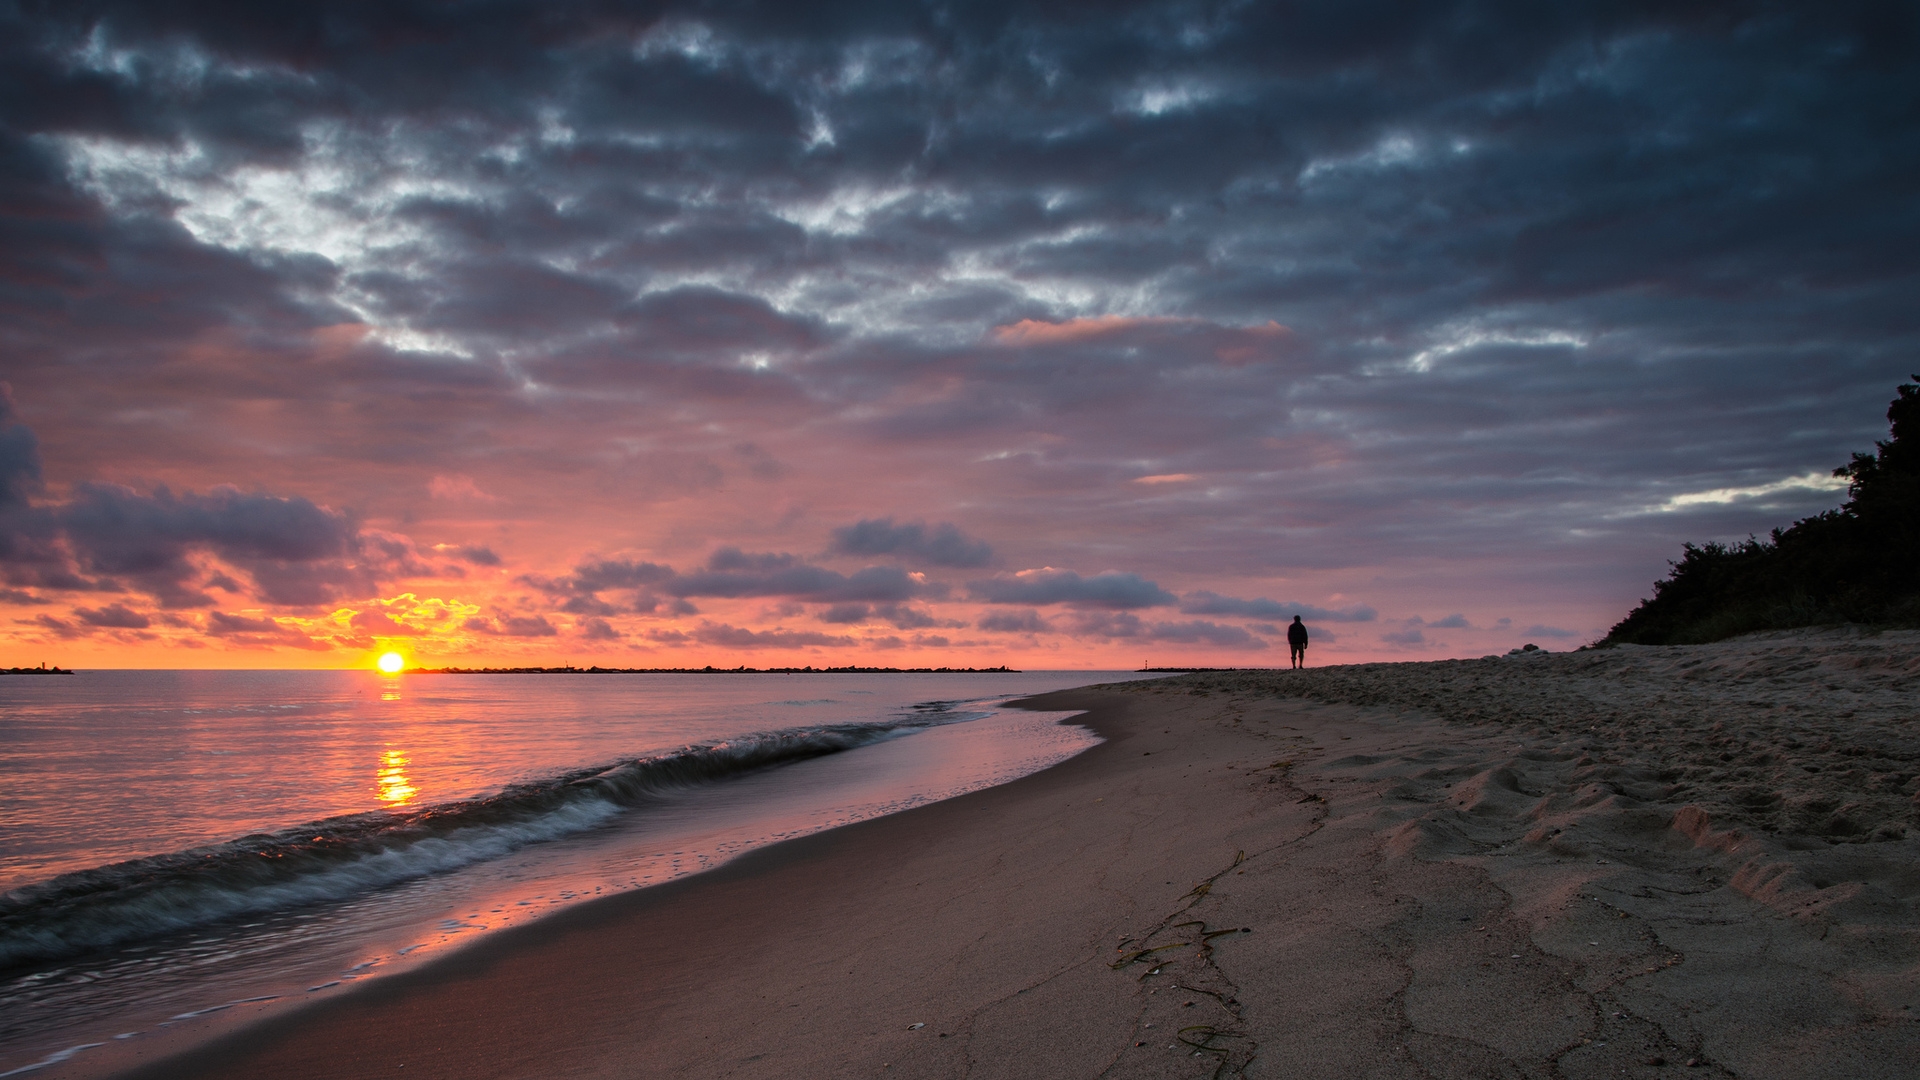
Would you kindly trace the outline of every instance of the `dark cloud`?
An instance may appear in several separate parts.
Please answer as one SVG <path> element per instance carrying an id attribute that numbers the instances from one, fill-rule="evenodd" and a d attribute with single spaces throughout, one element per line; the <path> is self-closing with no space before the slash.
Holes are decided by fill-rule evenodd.
<path id="1" fill-rule="evenodd" d="M 991 611 L 982 616 L 976 624 L 979 629 L 999 632 L 1036 634 L 1053 632 L 1053 626 L 1035 610 L 1030 609 L 1025 611 L 1011 612 Z"/>
<path id="2" fill-rule="evenodd" d="M 625 636 L 603 618 L 591 617 L 579 621 L 577 628 L 581 638 L 591 641 L 619 641 Z"/>
<path id="3" fill-rule="evenodd" d="M 973 598 L 990 603 L 1036 605 L 1064 604 L 1078 608 L 1133 609 L 1174 604 L 1177 598 L 1146 579 L 1134 573 L 1108 571 L 1085 578 L 1073 571 L 1042 568 L 969 583 L 968 588 Z"/>
<path id="4" fill-rule="evenodd" d="M 489 567 L 500 567 L 503 562 L 500 556 L 489 547 L 484 545 L 460 545 L 450 548 L 449 552 L 459 559 L 474 565 Z"/>
<path id="5" fill-rule="evenodd" d="M 841 624 L 857 624 L 867 622 L 872 616 L 872 608 L 866 604 L 856 604 L 843 603 L 832 605 L 818 616 L 822 622 Z"/>
<path id="6" fill-rule="evenodd" d="M 121 580 L 151 594 L 167 606 L 202 606 L 212 601 L 197 591 L 201 572 L 189 556 L 205 551 L 250 574 L 262 598 L 276 604 L 307 605 L 324 602 L 342 589 L 369 584 L 371 579 L 349 562 L 359 540 L 353 524 L 343 513 L 324 509 L 303 498 L 244 493 L 232 488 L 219 488 L 204 496 L 190 492 L 176 495 L 164 486 L 144 495 L 119 486 L 88 483 L 57 511 L 56 520 L 83 571 Z"/>
<path id="7" fill-rule="evenodd" d="M 38 504 L 22 499 L 0 506 L 0 563 L 12 583 L 57 591 L 144 592 L 168 608 L 212 607 L 208 589 L 242 593 L 276 606 L 313 607 L 346 595 L 370 593 L 382 579 L 433 574 L 407 536 L 362 528 L 346 514 L 298 496 L 286 497 L 221 485 L 206 493 L 176 493 L 162 484 L 144 493 L 117 484 L 83 483 L 64 501 Z M 119 604 L 74 612 L 90 626 L 145 630 L 149 618 Z M 0 443 L 13 431 L 13 445 L 33 449 L 33 434 L 17 423 L 0 429 Z M 239 633 L 229 616 L 214 612 L 208 632 Z"/>
<path id="8" fill-rule="evenodd" d="M 270 618 L 260 617 L 256 618 L 210 610 L 207 615 L 206 633 L 213 636 L 225 636 L 237 634 L 277 634 L 283 631 L 282 625 Z"/>
<path id="9" fill-rule="evenodd" d="M 617 316 L 618 323 L 636 333 L 652 351 L 702 360 L 749 351 L 786 353 L 814 348 L 823 341 L 819 330 L 808 322 L 783 315 L 760 297 L 728 293 L 711 287 L 689 286 L 648 294 L 623 307 Z"/>
<path id="10" fill-rule="evenodd" d="M 674 572 L 670 566 L 629 559 L 593 559 L 578 564 L 571 575 L 553 579 L 534 575 L 521 577 L 522 583 L 538 588 L 561 601 L 561 610 L 573 614 L 591 616 L 615 615 L 621 608 L 599 597 L 600 592 L 626 592 L 636 594 L 628 605 L 636 610 L 653 611 L 660 605 L 657 598 L 641 594 L 645 590 L 674 578 Z"/>
<path id="11" fill-rule="evenodd" d="M 993 551 L 987 543 L 967 536 L 955 525 L 944 522 L 930 528 L 921 522 L 897 524 L 889 517 L 862 520 L 853 525 L 834 529 L 831 551 L 836 554 L 862 556 L 893 555 L 935 566 L 962 568 L 984 567 L 992 563 Z"/>
<path id="12" fill-rule="evenodd" d="M 804 601 L 827 603 L 864 602 L 900 602 L 922 594 L 923 587 L 904 571 L 891 567 L 868 567 L 848 575 L 805 563 L 800 557 L 784 553 L 747 554 L 736 548 L 725 547 L 714 550 L 705 569 L 676 576 L 660 586 L 663 592 L 676 597 L 783 597 Z"/>
<path id="13" fill-rule="evenodd" d="M 771 598 L 832 605 L 823 617 L 828 621 L 848 623 L 880 618 L 906 629 L 934 624 L 930 616 L 901 602 L 937 591 L 895 567 L 868 567 L 849 575 L 811 564 L 789 553 L 748 553 L 732 547 L 714 549 L 703 569 L 680 574 L 670 566 L 627 559 L 592 560 L 579 564 L 571 575 L 559 578 L 527 577 L 522 580 L 559 600 L 561 611 L 580 615 L 602 617 L 619 613 L 623 608 L 648 613 L 693 614 L 696 610 L 688 598 L 709 597 L 726 599 Z M 632 598 L 620 606 L 601 598 L 601 592 L 629 592 Z"/>
<path id="14" fill-rule="evenodd" d="M 121 604 L 114 604 L 97 609 L 75 608 L 71 614 L 89 626 L 126 629 L 145 629 L 152 625 L 152 619 Z"/>
<path id="15" fill-rule="evenodd" d="M 558 636 L 558 630 L 543 616 L 508 616 L 485 618 L 475 617 L 464 620 L 463 629 L 485 635 L 515 638 L 541 638 Z"/>
<path id="16" fill-rule="evenodd" d="M 1179 611 L 1190 614 L 1229 615 L 1256 618 L 1288 620 L 1296 616 L 1319 621 L 1342 622 L 1371 621 L 1378 616 L 1374 609 L 1364 606 L 1335 610 L 1312 605 L 1259 599 L 1239 599 L 1201 590 L 1182 596 Z"/>
<path id="17" fill-rule="evenodd" d="M 9 385 L 0 381 L 0 515 L 26 508 L 31 496 L 39 492 L 42 486 L 42 468 L 37 439 L 29 428 L 17 417 Z"/>
<path id="18" fill-rule="evenodd" d="M 759 631 L 727 624 L 702 623 L 698 629 L 689 634 L 678 631 L 655 631 L 648 634 L 653 640 L 668 644 L 695 643 L 741 649 L 809 647 L 815 646 L 846 647 L 863 644 L 862 640 L 849 636 L 825 634 L 811 631 L 795 631 L 780 627 Z"/>
<path id="19" fill-rule="evenodd" d="M 1176 622 L 1143 620 L 1129 612 L 1086 612 L 1075 617 L 1072 631 L 1078 635 L 1109 639 L 1176 644 L 1202 644 L 1218 648 L 1265 649 L 1268 643 L 1242 627 L 1199 620 Z"/>
<path id="20" fill-rule="evenodd" d="M 229 646 L 258 649 L 287 647 L 312 651 L 328 651 L 341 642 L 331 636 L 310 636 L 293 627 L 283 625 L 268 617 L 252 617 L 210 610 L 202 630 L 205 636 L 217 639 Z M 370 641 L 355 641 L 350 644 L 364 648 Z"/>
<path id="21" fill-rule="evenodd" d="M 888 623 L 899 629 L 920 629 L 942 625 L 941 621 L 925 609 L 897 603 L 889 603 L 872 605 L 860 603 L 835 603 L 819 614 L 820 621 L 835 624 L 860 624 L 879 621 Z"/>
<path id="22" fill-rule="evenodd" d="M 42 614 L 27 620 L 16 620 L 16 624 L 34 626 L 54 634 L 63 639 L 72 639 L 84 637 L 93 632 L 91 629 L 74 624 L 50 615 Z"/>
<path id="23" fill-rule="evenodd" d="M 41 461 L 36 437 L 30 428 L 18 419 L 7 383 L 0 382 L 0 565 L 14 584 L 51 584 L 54 577 L 61 576 L 60 556 L 51 544 L 56 527 L 49 514 L 31 505 L 31 499 L 43 486 Z M 29 570 L 26 564 L 37 564 Z"/>

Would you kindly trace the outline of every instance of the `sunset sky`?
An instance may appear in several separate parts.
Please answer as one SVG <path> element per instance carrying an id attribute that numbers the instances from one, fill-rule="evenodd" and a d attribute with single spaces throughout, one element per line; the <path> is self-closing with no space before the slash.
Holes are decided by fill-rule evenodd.
<path id="1" fill-rule="evenodd" d="M 1912 4 L 995 4 L 246 3 L 0 3 L 0 511 L 0 667 L 361 667 L 389 648 L 420 664 L 1133 666 L 1285 664 L 1282 623 L 1300 613 L 1315 634 L 1311 661 L 1439 658 L 1591 642 L 1647 593 L 1685 541 L 1740 538 L 1839 505 L 1832 469 L 1886 435 L 1885 404 L 1920 364 L 1920 37 Z"/>

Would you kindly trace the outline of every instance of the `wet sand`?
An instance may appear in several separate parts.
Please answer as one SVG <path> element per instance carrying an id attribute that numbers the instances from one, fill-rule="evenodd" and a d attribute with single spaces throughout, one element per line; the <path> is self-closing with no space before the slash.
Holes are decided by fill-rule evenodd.
<path id="1" fill-rule="evenodd" d="M 1079 708 L 1108 741 L 1059 767 L 998 788 L 762 850 L 703 876 L 586 905 L 128 1074 L 144 1077 L 1158 1077 L 1907 1076 L 1920 1054 L 1920 842 L 1912 838 L 1920 638 L 1805 635 L 1724 645 L 1265 673 L 1220 673 L 1046 695 L 1035 707 Z"/>

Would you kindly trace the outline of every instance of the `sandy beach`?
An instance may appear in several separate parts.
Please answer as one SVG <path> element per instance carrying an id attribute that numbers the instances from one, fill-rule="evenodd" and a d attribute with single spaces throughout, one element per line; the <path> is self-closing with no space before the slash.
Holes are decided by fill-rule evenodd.
<path id="1" fill-rule="evenodd" d="M 1710 645 L 1286 671 L 1213 673 L 1046 695 L 1034 707 L 1075 710 L 1108 741 L 1060 766 L 1001 787 L 765 849 L 693 879 L 582 906 L 337 998 L 265 1020 L 172 1058 L 136 1063 L 135 1077 L 1707 1077 L 1899 1077 L 1920 1061 L 1920 705 L 1920 633 L 1793 632 Z"/>

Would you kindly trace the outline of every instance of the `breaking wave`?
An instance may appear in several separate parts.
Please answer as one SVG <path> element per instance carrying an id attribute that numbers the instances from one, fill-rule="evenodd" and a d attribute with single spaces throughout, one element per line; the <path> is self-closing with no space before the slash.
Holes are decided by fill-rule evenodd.
<path id="1" fill-rule="evenodd" d="M 910 715 L 892 723 L 848 724 L 753 735 L 511 785 L 489 795 L 407 810 L 382 810 L 343 816 L 215 844 L 78 871 L 16 889 L 0 897 L 0 969 L 80 955 L 244 915 L 351 897 L 368 891 L 500 857 L 522 847 L 594 828 L 635 807 L 681 790 L 776 766 L 849 750 L 918 728 L 984 716 L 956 711 L 953 703 L 934 702 L 914 707 Z"/>

